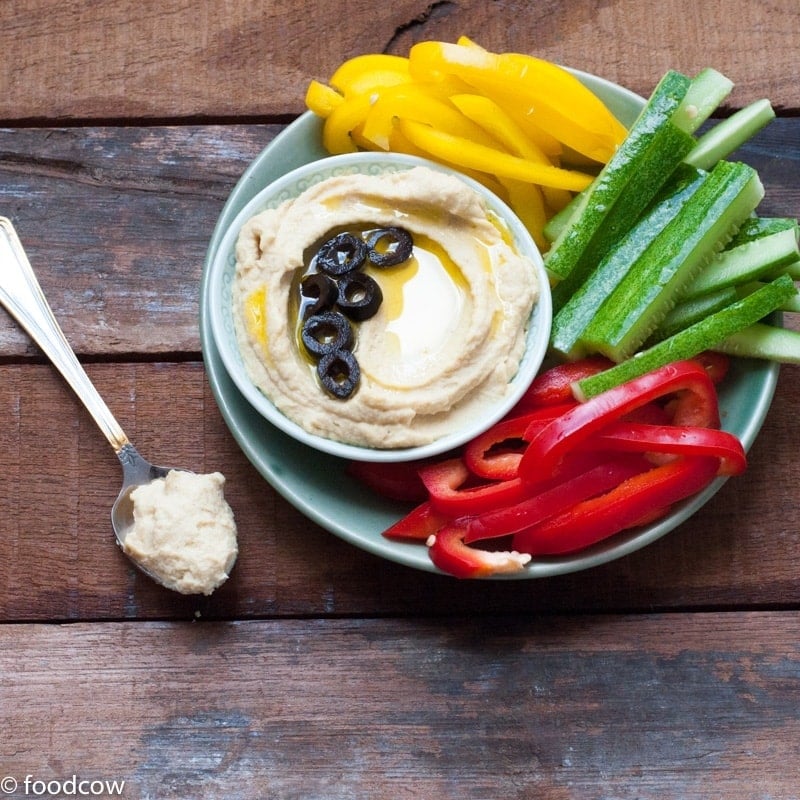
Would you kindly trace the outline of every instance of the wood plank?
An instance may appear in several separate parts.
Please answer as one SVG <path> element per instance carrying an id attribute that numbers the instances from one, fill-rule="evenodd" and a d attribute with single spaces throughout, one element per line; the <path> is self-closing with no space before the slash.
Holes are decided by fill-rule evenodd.
<path id="1" fill-rule="evenodd" d="M 286 115 L 300 112 L 309 79 L 327 79 L 342 60 L 367 51 L 406 54 L 412 43 L 424 39 L 452 40 L 467 33 L 489 49 L 528 52 L 603 76 L 646 95 L 664 71 L 671 67 L 691 72 L 710 65 L 730 75 L 738 86 L 732 107 L 767 95 L 782 109 L 800 108 L 800 87 L 786 77 L 796 71 L 796 0 L 731 5 L 725 1 L 666 0 L 655 6 L 635 0 L 607 3 L 584 0 L 580 2 L 520 3 L 509 0 L 426 3 L 403 0 L 377 5 L 367 0 L 330 0 L 324 7 L 315 2 L 294 2 L 291 7 L 268 0 L 220 5 L 209 0 L 169 5 L 157 0 L 118 0 L 90 4 L 24 0 L 0 5 L 0 45 L 5 66 L 0 75 L 0 120 L 53 119 L 206 118 Z M 343 20 L 332 35 L 330 20 Z"/>
<path id="2" fill-rule="evenodd" d="M 199 351 L 198 302 L 200 276 L 209 240 L 227 196 L 253 158 L 281 128 L 277 126 L 186 127 L 61 129 L 20 129 L 0 131 L 0 185 L 2 189 L 2 213 L 12 219 L 52 307 L 74 349 L 82 353 L 114 353 Z M 0 323 L 0 349 L 6 354 L 31 351 L 26 337 L 4 316 Z"/>
<path id="3" fill-rule="evenodd" d="M 252 160 L 282 128 L 278 126 L 175 126 L 140 128 L 30 129 L 0 130 L 0 178 L 2 213 L 12 218 L 58 319 L 76 351 L 86 355 L 141 354 L 149 356 L 199 350 L 198 309 L 200 278 L 209 238 L 228 194 Z M 759 169 L 767 194 L 761 208 L 763 214 L 800 216 L 800 119 L 778 119 L 736 155 Z M 0 351 L 5 356 L 34 353 L 26 337 L 4 314 L 0 314 Z"/>
<path id="4" fill-rule="evenodd" d="M 125 781 L 124 798 L 326 798 L 372 798 L 555 797 L 705 800 L 710 794 L 732 800 L 796 798 L 800 777 L 797 677 L 800 666 L 800 621 L 792 613 L 519 619 L 400 621 L 395 620 L 269 621 L 242 623 L 18 625 L 0 627 L 0 718 L 3 773 L 19 781 L 21 799 L 24 780 L 96 779 Z"/>
<path id="5" fill-rule="evenodd" d="M 221 470 L 228 478 L 226 490 L 240 529 L 241 554 L 231 580 L 209 598 L 186 598 L 158 587 L 133 568 L 114 544 L 108 513 L 120 485 L 120 469 L 113 452 L 62 381 L 47 365 L 0 365 L 0 407 L 6 411 L 0 441 L 0 620 L 189 619 L 197 612 L 208 618 L 398 614 L 471 614 L 699 608 L 796 607 L 800 602 L 800 530 L 800 496 L 790 488 L 800 484 L 800 468 L 796 456 L 796 398 L 800 392 L 800 370 L 784 369 L 770 414 L 751 453 L 747 475 L 730 481 L 696 516 L 661 540 L 635 554 L 585 573 L 521 582 L 461 582 L 384 561 L 351 546 L 307 520 L 269 486 L 243 456 L 217 410 L 201 363 L 87 364 L 90 375 L 140 452 L 157 462 L 186 466 L 201 471 Z"/>

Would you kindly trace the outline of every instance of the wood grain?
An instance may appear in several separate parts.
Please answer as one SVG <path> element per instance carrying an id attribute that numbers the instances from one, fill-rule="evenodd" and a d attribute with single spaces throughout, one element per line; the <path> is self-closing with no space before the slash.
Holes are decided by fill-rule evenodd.
<path id="1" fill-rule="evenodd" d="M 797 675 L 800 668 L 800 623 L 793 613 L 748 613 L 516 619 L 402 621 L 394 620 L 297 620 L 238 623 L 137 623 L 57 626 L 21 625 L 0 627 L 0 726 L 0 757 L 5 775 L 38 779 L 88 778 L 125 781 L 125 800 L 210 797 L 321 800 L 493 797 L 668 800 L 796 798 L 800 779 Z"/>
<path id="2" fill-rule="evenodd" d="M 0 79 L 0 120 L 54 120 L 273 117 L 301 112 L 306 87 L 311 78 L 326 80 L 343 59 L 366 52 L 407 53 L 412 43 L 424 39 L 454 40 L 465 33 L 490 49 L 528 52 L 602 76 L 646 95 L 668 67 L 693 72 L 710 65 L 730 75 L 738 87 L 728 106 L 737 107 L 766 95 L 781 109 L 800 109 L 798 81 L 785 79 L 797 69 L 795 32 L 797 9 L 795 0 L 740 4 L 727 0 L 699 3 L 688 0 L 666 0 L 656 6 L 631 0 L 609 3 L 596 0 L 550 0 L 536 3 L 472 0 L 428 2 L 401 0 L 382 5 L 365 0 L 330 0 L 324 5 L 259 0 L 246 3 L 205 1 L 164 4 L 161 0 L 116 0 L 89 4 L 79 1 L 22 0 L 0 4 L 0 52 L 4 53 Z M 332 36 L 330 20 L 341 20 Z"/>
<path id="3" fill-rule="evenodd" d="M 772 409 L 752 451 L 746 475 L 730 481 L 697 515 L 668 536 L 639 552 L 586 573 L 522 582 L 461 582 L 386 562 L 351 546 L 307 520 L 271 488 L 242 455 L 216 407 L 200 362 L 130 364 L 88 364 L 88 372 L 140 452 L 159 463 L 178 464 L 202 471 L 221 470 L 227 477 L 226 493 L 236 515 L 240 533 L 240 557 L 231 579 L 209 598 L 186 598 L 158 587 L 135 570 L 115 546 L 108 512 L 120 485 L 120 468 L 112 451 L 64 383 L 47 365 L 0 365 L 0 408 L 6 409 L 6 423 L 0 427 L 0 509 L 0 620 L 191 619 L 196 612 L 215 619 L 375 614 L 414 615 L 621 611 L 625 610 L 795 607 L 799 603 L 800 497 L 788 488 L 800 484 L 796 452 L 796 398 L 800 392 L 799 370 L 783 371 Z"/>
<path id="4" fill-rule="evenodd" d="M 198 326 L 199 284 L 209 237 L 229 193 L 253 159 L 301 111 L 308 81 L 327 78 L 344 59 L 367 51 L 406 54 L 414 42 L 468 35 L 490 49 L 528 52 L 600 75 L 646 96 L 666 69 L 718 68 L 737 84 L 722 114 L 763 96 L 771 99 L 780 117 L 737 155 L 757 168 L 768 190 L 761 213 L 800 217 L 800 84 L 797 80 L 797 1 L 585 0 L 436 0 L 296 2 L 292 0 L 105 0 L 8 0 L 0 5 L 0 214 L 12 218 L 65 333 L 131 439 L 152 460 L 223 472 L 240 531 L 241 555 L 230 580 L 210 598 L 185 598 L 161 588 L 135 571 L 114 542 L 108 511 L 121 483 L 118 460 L 68 388 L 5 313 L 0 317 L 0 791 L 13 798 L 31 797 L 24 780 L 118 780 L 127 799 L 397 800 L 404 797 L 578 800 L 799 800 L 800 771 L 797 677 L 800 673 L 800 549 L 796 399 L 800 394 L 800 369 L 785 367 L 745 475 L 730 482 L 692 519 L 642 551 L 584 573 L 524 582 L 462 582 L 389 563 L 347 544 L 305 518 L 265 482 L 238 447 L 215 403 L 203 364 Z"/>
<path id="5" fill-rule="evenodd" d="M 252 161 L 283 128 L 277 125 L 183 126 L 0 129 L 0 213 L 12 218 L 54 310 L 74 348 L 83 355 L 102 356 L 198 353 L 200 349 L 198 322 L 199 284 L 208 243 L 226 198 Z M 777 119 L 735 155 L 758 169 L 767 193 L 759 211 L 764 215 L 800 216 L 800 119 Z M 34 353 L 26 337 L 4 314 L 0 314 L 0 353 L 6 356 Z"/>

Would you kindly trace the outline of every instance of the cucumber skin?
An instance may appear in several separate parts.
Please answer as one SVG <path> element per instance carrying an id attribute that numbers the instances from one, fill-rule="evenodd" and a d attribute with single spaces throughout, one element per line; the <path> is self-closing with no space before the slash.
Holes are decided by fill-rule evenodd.
<path id="1" fill-rule="evenodd" d="M 683 287 L 751 213 L 763 196 L 763 187 L 754 168 L 739 162 L 719 162 L 701 188 L 653 242 L 642 257 L 604 304 L 580 338 L 587 351 L 602 353 L 615 361 L 621 361 L 637 350 L 663 319 Z"/>
<path id="2" fill-rule="evenodd" d="M 552 279 L 561 282 L 555 287 L 553 299 L 556 307 L 578 287 L 585 276 L 614 244 L 621 230 L 626 230 L 650 202 L 678 164 L 691 150 L 695 142 L 692 136 L 667 123 L 684 98 L 690 84 L 689 78 L 675 71 L 668 71 L 662 78 L 622 144 L 582 196 L 574 213 L 545 256 L 545 265 Z M 568 277 L 567 286 L 560 288 Z"/>
<path id="3" fill-rule="evenodd" d="M 800 228 L 796 219 L 787 217 L 752 217 L 744 221 L 725 249 L 732 249 L 746 243 L 786 230 L 794 230 L 796 237 Z"/>
<path id="4" fill-rule="evenodd" d="M 701 320 L 707 316 L 718 311 L 736 301 L 739 296 L 735 288 L 729 287 L 698 298 L 684 299 L 671 310 L 651 336 L 649 340 L 650 344 L 660 341 Z"/>
<path id="5" fill-rule="evenodd" d="M 687 286 L 682 295 L 683 299 L 696 298 L 726 288 L 755 280 L 764 275 L 777 275 L 781 269 L 790 266 L 800 259 L 800 252 L 796 231 L 789 228 L 746 241 L 734 247 L 727 247 L 714 258 Z"/>
<path id="6" fill-rule="evenodd" d="M 642 254 L 651 241 L 660 233 L 707 178 L 708 174 L 689 167 L 679 169 L 653 205 L 596 267 L 581 286 L 553 317 L 550 347 L 553 352 L 570 360 L 574 360 L 587 354 L 579 339 L 602 304 L 624 278 L 631 266 Z"/>
<path id="7" fill-rule="evenodd" d="M 626 360 L 608 369 L 573 384 L 573 395 L 581 402 L 606 390 L 672 362 L 692 358 L 705 350 L 712 349 L 725 339 L 759 321 L 777 309 L 788 300 L 797 295 L 797 289 L 789 276 L 783 275 L 729 306 Z"/>
<path id="8" fill-rule="evenodd" d="M 735 357 L 744 357 L 764 359 L 785 364 L 800 364 L 800 332 L 761 322 L 757 322 L 752 325 L 727 337 L 711 349 Z"/>

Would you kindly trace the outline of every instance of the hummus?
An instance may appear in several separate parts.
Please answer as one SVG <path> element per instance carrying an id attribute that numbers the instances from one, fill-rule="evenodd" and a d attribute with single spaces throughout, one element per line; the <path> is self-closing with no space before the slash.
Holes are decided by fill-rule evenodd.
<path id="1" fill-rule="evenodd" d="M 238 554 L 236 527 L 232 511 L 223 496 L 224 477 L 221 473 L 201 474 L 172 470 L 163 478 L 159 478 L 132 490 L 134 524 L 124 540 L 123 550 L 167 587 L 185 594 L 210 594 L 227 579 Z"/>
<path id="2" fill-rule="evenodd" d="M 244 225 L 237 240 L 232 312 L 238 344 L 248 376 L 282 413 L 312 434 L 351 444 L 384 449 L 418 446 L 435 441 L 469 423 L 480 410 L 503 399 L 519 366 L 526 345 L 526 326 L 539 291 L 534 264 L 516 251 L 505 228 L 485 206 L 481 196 L 459 178 L 425 167 L 381 175 L 347 174 L 326 179 L 278 207 L 261 212 Z M 354 352 L 362 373 L 357 391 L 344 401 L 326 394 L 298 340 L 296 310 L 290 298 L 314 248 L 336 231 L 401 226 L 414 237 L 413 255 L 402 265 L 385 269 L 365 268 L 380 286 L 384 298 L 376 314 L 357 325 Z"/>

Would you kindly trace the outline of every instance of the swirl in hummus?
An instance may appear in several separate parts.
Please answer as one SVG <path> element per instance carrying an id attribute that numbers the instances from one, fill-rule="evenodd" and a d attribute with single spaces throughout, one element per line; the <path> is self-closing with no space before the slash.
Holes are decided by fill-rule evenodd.
<path id="1" fill-rule="evenodd" d="M 283 414 L 311 433 L 342 442 L 381 449 L 403 448 L 431 443 L 468 423 L 480 409 L 503 399 L 517 370 L 526 345 L 526 327 L 539 292 L 534 264 L 516 251 L 505 228 L 486 207 L 480 195 L 459 178 L 423 166 L 381 175 L 347 174 L 328 178 L 276 208 L 261 212 L 244 224 L 237 241 L 232 313 L 239 347 L 249 377 Z M 361 369 L 360 388 L 347 400 L 333 398 L 322 391 L 312 365 L 298 344 L 296 310 L 290 298 L 298 276 L 308 264 L 309 252 L 335 230 L 400 225 L 414 236 L 414 252 L 405 264 L 388 269 L 367 268 L 382 288 L 383 302 L 374 316 L 358 325 L 354 351 Z"/>

